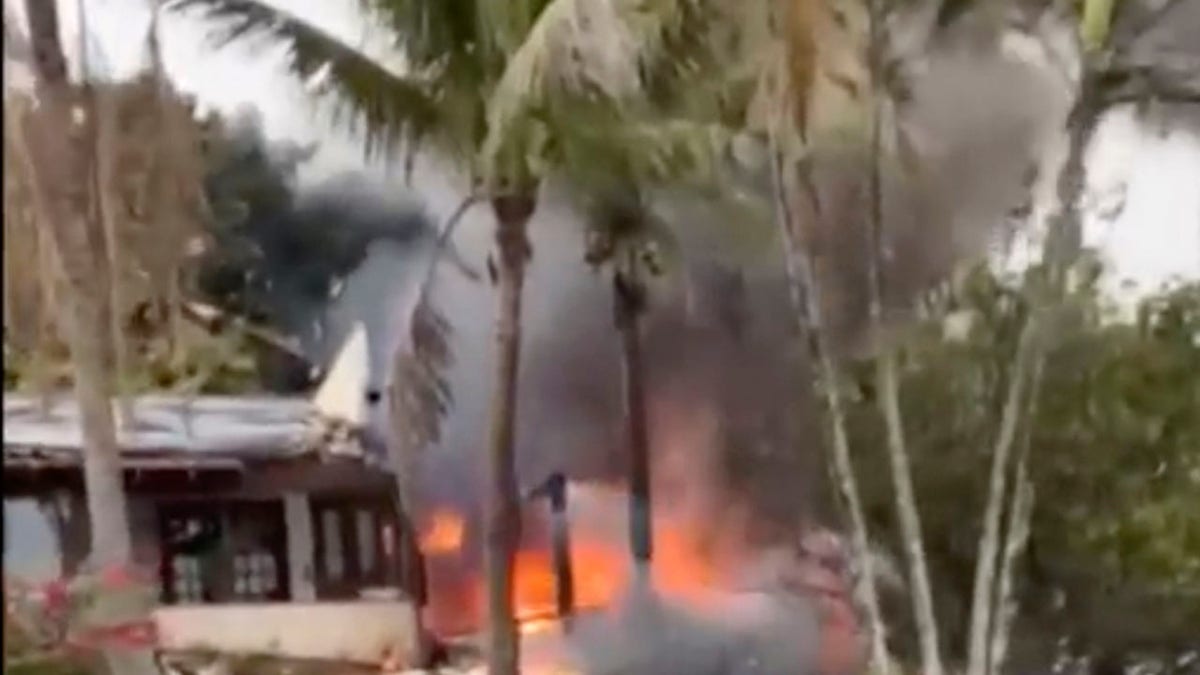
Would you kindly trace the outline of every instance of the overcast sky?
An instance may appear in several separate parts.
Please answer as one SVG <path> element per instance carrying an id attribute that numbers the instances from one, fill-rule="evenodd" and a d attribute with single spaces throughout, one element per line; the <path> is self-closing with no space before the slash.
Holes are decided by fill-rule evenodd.
<path id="1" fill-rule="evenodd" d="M 1135 121 L 1129 111 L 1119 111 L 1106 118 L 1090 155 L 1090 186 L 1093 199 L 1105 207 L 1124 197 L 1125 207 L 1117 219 L 1090 218 L 1087 240 L 1100 247 L 1115 266 L 1114 287 L 1127 279 L 1146 291 L 1173 277 L 1200 278 L 1200 139 L 1195 134 L 1200 124 L 1148 127 Z M 332 128 L 310 103 L 302 86 L 283 71 L 280 48 L 252 48 L 240 45 L 214 50 L 207 43 L 205 26 L 188 17 L 170 16 L 164 24 L 163 41 L 167 68 L 183 90 L 196 94 L 201 103 L 228 113 L 248 104 L 259 110 L 271 138 L 321 142 L 319 154 L 308 170 L 308 178 L 363 166 L 354 139 Z M 98 38 L 110 68 L 119 73 L 135 72 L 143 52 L 142 36 L 149 19 L 148 0 L 83 0 L 88 12 L 87 21 Z M 326 0 L 274 0 L 275 4 L 315 22 L 332 33 L 372 47 L 371 34 L 354 10 L 357 3 Z M 437 204 L 432 211 L 439 213 L 455 201 L 453 195 L 429 194 Z M 63 7 L 66 29 L 76 22 L 74 1 Z"/>

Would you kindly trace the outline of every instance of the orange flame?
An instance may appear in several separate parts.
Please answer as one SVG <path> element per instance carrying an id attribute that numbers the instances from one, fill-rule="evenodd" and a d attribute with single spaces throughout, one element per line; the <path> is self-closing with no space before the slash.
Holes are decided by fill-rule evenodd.
<path id="1" fill-rule="evenodd" d="M 442 560 L 428 567 L 431 598 L 428 621 L 437 633 L 451 634 L 467 631 L 479 626 L 486 608 L 486 578 L 470 561 L 445 556 L 461 551 L 466 538 L 464 517 L 451 510 L 443 509 L 435 512 L 420 540 L 421 550 L 427 554 L 442 554 Z M 721 581 L 722 559 L 717 553 L 702 546 L 706 534 L 688 521 L 656 516 L 654 527 L 654 558 L 651 572 L 656 589 L 662 593 L 693 602 L 703 602 Z M 616 536 L 601 525 L 582 522 L 572 529 L 570 554 L 575 606 L 577 610 L 598 609 L 612 604 L 632 580 L 633 569 L 628 547 L 623 537 Z M 546 620 L 556 619 L 557 580 L 552 555 L 546 546 L 522 546 L 515 554 L 513 598 L 516 617 L 527 631 L 540 632 Z"/>
<path id="2" fill-rule="evenodd" d="M 462 548 L 464 538 L 465 526 L 463 518 L 458 514 L 449 510 L 437 510 L 432 516 L 431 525 L 418 542 L 422 552 L 428 555 L 442 555 L 457 552 Z"/>
<path id="3" fill-rule="evenodd" d="M 622 545 L 580 532 L 570 548 L 575 607 L 579 609 L 595 609 L 611 604 L 617 596 L 631 582 L 632 566 L 628 552 Z M 657 589 L 667 594 L 699 600 L 719 578 L 715 563 L 702 552 L 695 537 L 675 523 L 657 522 L 654 540 L 655 551 L 652 575 Z M 550 553 L 540 549 L 523 549 L 517 552 L 514 579 L 514 599 L 518 618 L 527 621 L 554 615 L 557 584 Z"/>

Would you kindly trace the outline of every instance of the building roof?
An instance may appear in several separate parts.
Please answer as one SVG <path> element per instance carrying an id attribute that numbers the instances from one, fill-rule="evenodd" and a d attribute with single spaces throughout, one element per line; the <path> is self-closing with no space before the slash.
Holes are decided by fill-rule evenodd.
<path id="1" fill-rule="evenodd" d="M 118 439 L 127 464 L 150 461 L 154 458 L 187 459 L 198 464 L 218 464 L 238 459 L 264 459 L 293 457 L 317 450 L 306 440 L 311 438 L 314 410 L 309 400 L 292 398 L 206 396 L 189 398 L 157 395 L 134 398 L 135 426 L 118 430 Z M 4 402 L 3 440 L 5 464 L 27 461 L 72 464 L 78 462 L 82 444 L 78 404 L 73 396 L 55 397 L 46 411 L 37 397 L 6 395 Z"/>

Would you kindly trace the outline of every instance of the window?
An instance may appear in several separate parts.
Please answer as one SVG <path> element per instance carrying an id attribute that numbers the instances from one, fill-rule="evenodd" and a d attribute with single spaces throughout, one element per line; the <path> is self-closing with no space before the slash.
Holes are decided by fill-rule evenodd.
<path id="1" fill-rule="evenodd" d="M 212 601 L 217 590 L 214 583 L 217 577 L 213 568 L 223 536 L 220 518 L 215 514 L 193 508 L 176 510 L 165 514 L 162 525 L 165 573 L 161 582 L 168 602 L 194 603 Z"/>
<path id="2" fill-rule="evenodd" d="M 282 506 L 277 503 L 240 501 L 236 502 L 196 502 L 159 506 L 162 555 L 160 571 L 164 602 L 243 602 L 287 599 L 288 585 Z"/>
<path id="3" fill-rule="evenodd" d="M 172 562 L 171 591 L 176 602 L 183 603 L 198 603 L 204 600 L 203 578 L 199 559 L 193 556 L 179 555 L 173 558 Z"/>
<path id="4" fill-rule="evenodd" d="M 390 524 L 394 531 L 395 525 L 390 519 L 390 502 L 351 496 L 328 496 L 310 501 L 313 525 L 315 574 L 314 578 L 318 599 L 342 599 L 359 597 L 363 589 L 391 584 L 397 572 L 394 556 L 389 555 L 385 529 Z"/>
<path id="5" fill-rule="evenodd" d="M 266 551 L 251 551 L 237 554 L 234 559 L 234 593 L 241 599 L 264 599 L 269 597 L 278 590 L 278 573 L 274 556 Z"/>

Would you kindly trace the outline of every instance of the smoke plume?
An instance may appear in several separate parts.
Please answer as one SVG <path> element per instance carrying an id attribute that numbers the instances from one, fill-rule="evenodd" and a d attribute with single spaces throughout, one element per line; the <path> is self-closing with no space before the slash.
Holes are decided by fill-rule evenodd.
<path id="1" fill-rule="evenodd" d="M 1052 143 L 1064 120 L 1069 96 L 1054 72 L 989 51 L 950 45 L 932 55 L 925 69 L 913 77 L 909 99 L 897 107 L 901 140 L 910 150 L 907 158 L 888 158 L 882 164 L 882 205 L 885 257 L 882 267 L 885 309 L 892 327 L 906 320 L 920 294 L 950 277 L 958 265 L 986 254 L 1005 232 L 1009 212 L 1023 203 L 1046 144 Z M 871 160 L 864 149 L 817 150 L 813 176 L 824 214 L 814 238 L 826 325 L 840 354 L 862 355 L 870 344 L 867 328 L 867 189 Z"/>

